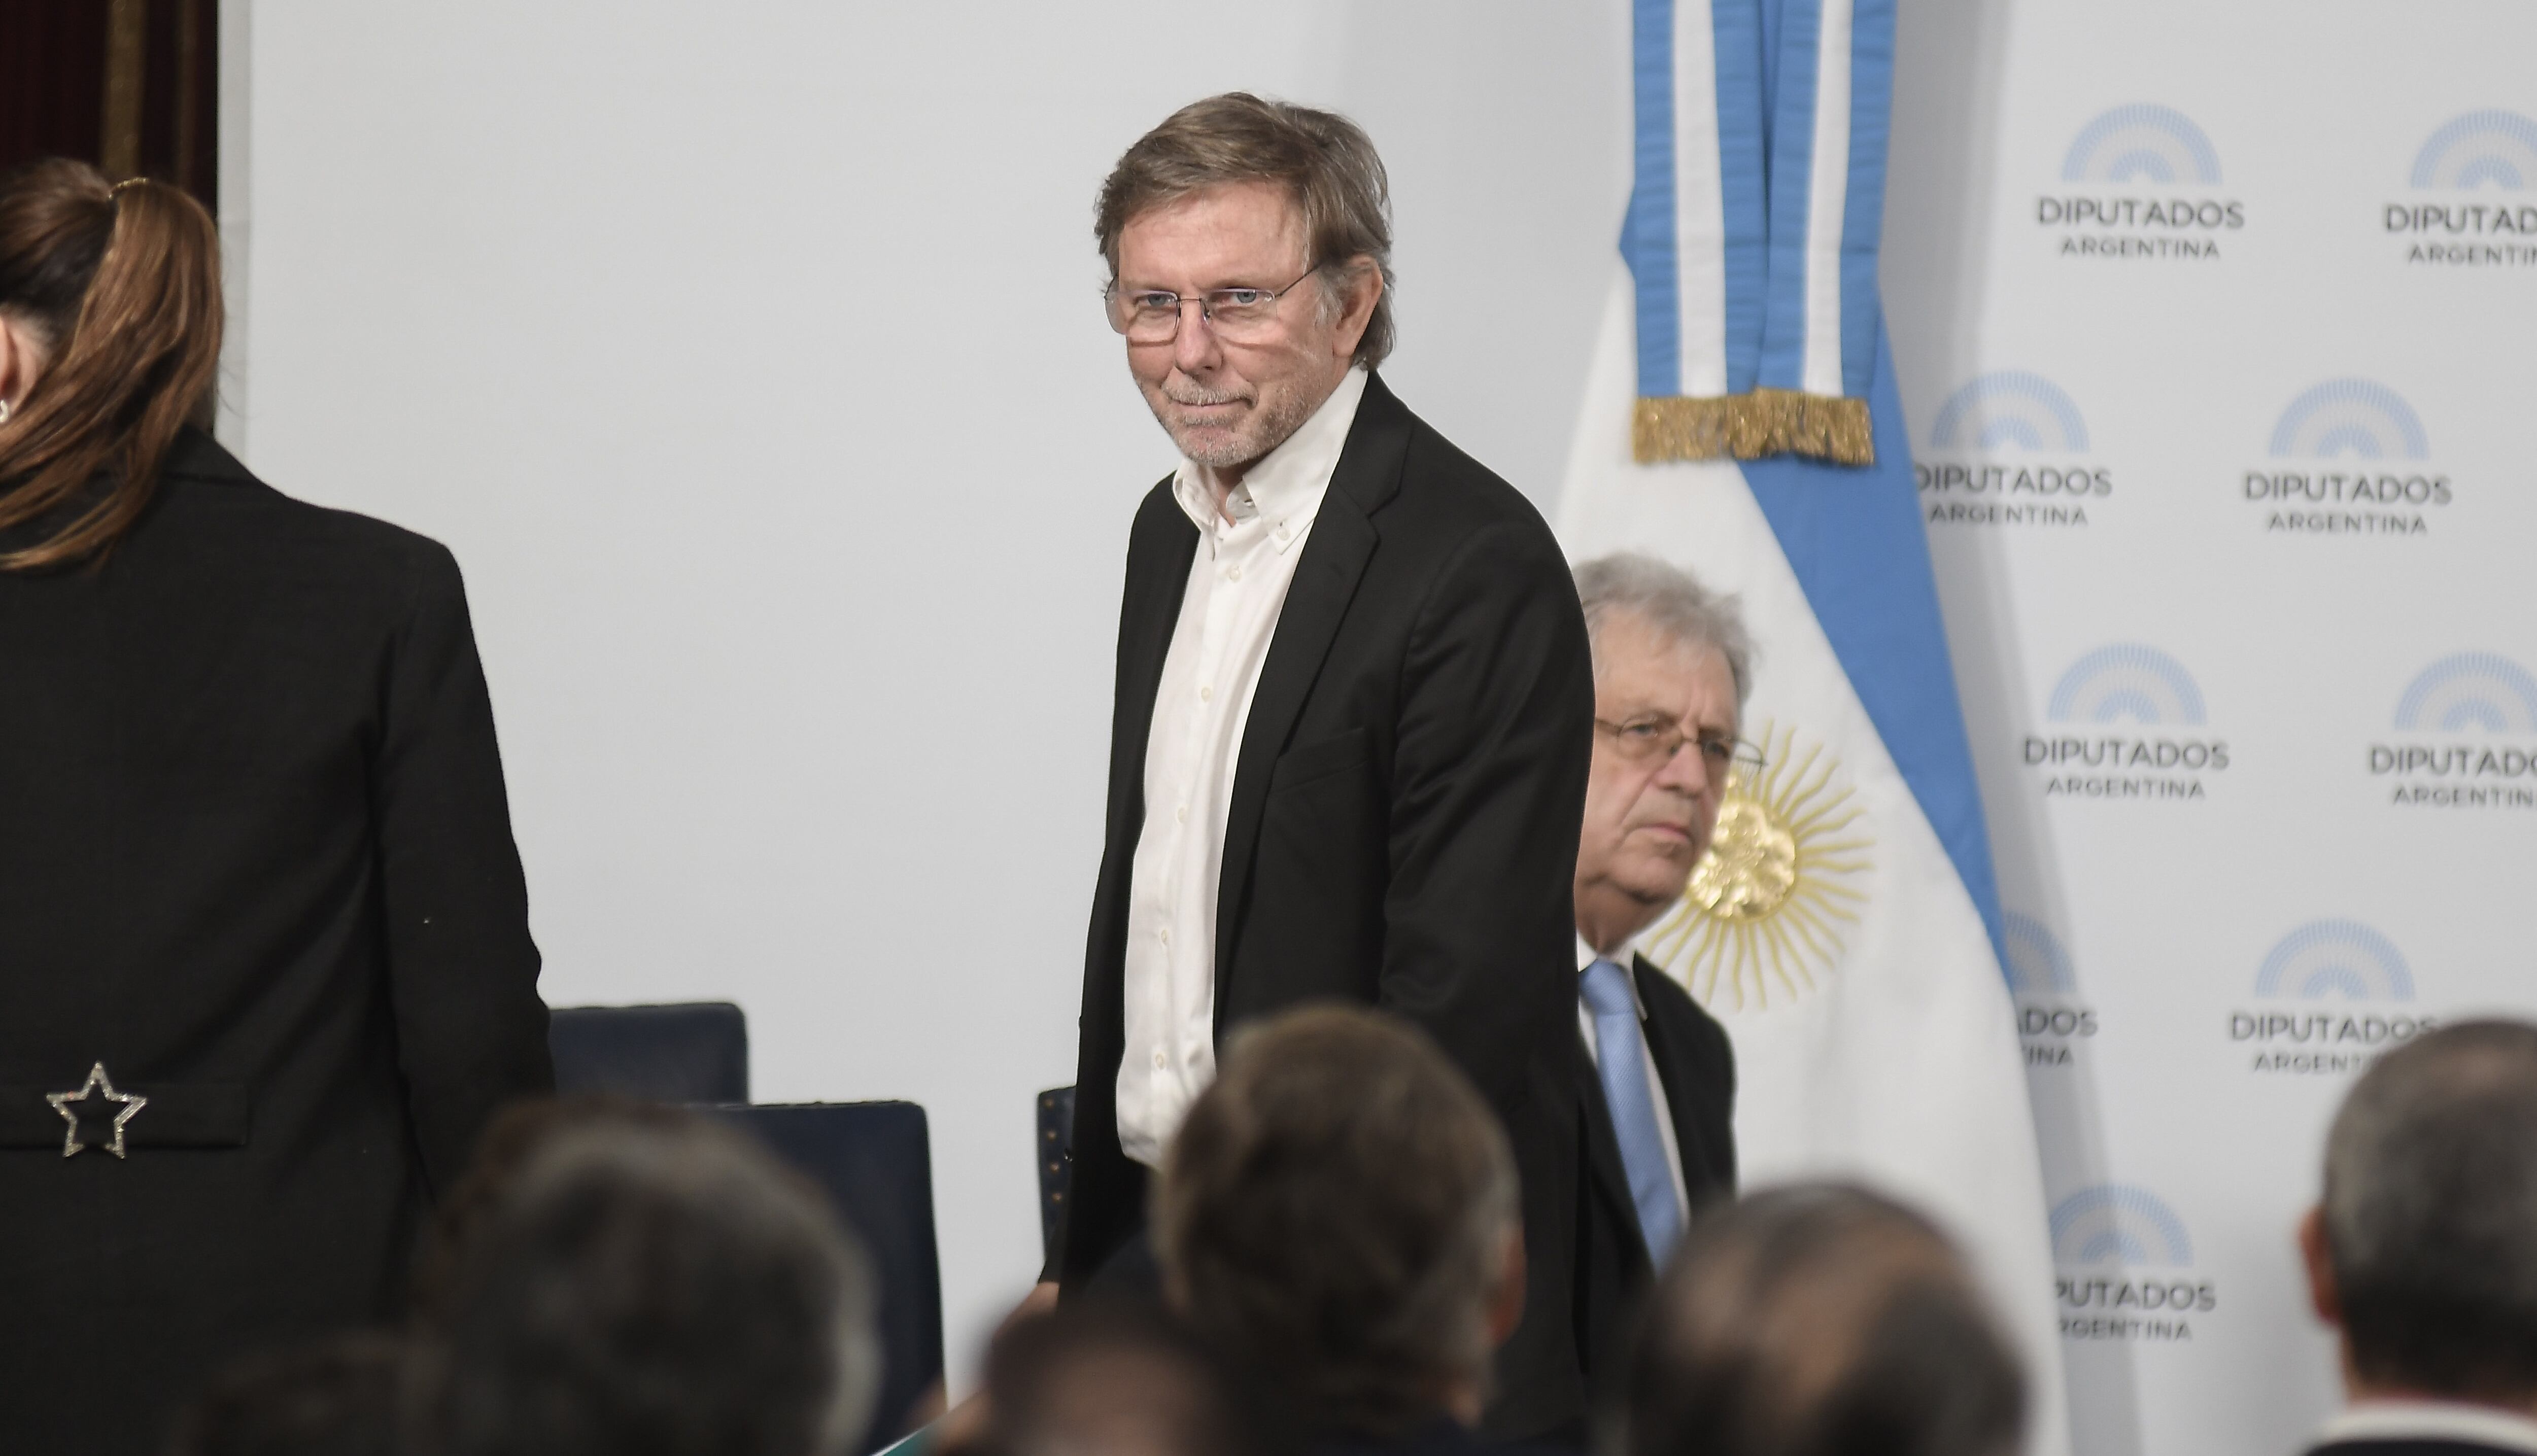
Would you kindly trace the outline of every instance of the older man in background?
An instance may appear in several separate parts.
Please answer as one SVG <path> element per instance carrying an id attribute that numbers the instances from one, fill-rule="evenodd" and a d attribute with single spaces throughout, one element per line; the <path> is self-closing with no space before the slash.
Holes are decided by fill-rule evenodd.
<path id="1" fill-rule="evenodd" d="M 2537 1454 L 2537 1026 L 2497 1020 L 2457 1023 L 2420 1038 L 2378 1060 L 2355 1085 L 2332 1124 L 2325 1153 L 2322 1201 L 2302 1222 L 2299 1236 L 2314 1310 L 2338 1334 L 2347 1408 L 2320 1431 L 2311 1456 L 2472 1456 L 2478 1451 Z"/>
<path id="2" fill-rule="evenodd" d="M 1583 619 L 1555 539 L 1528 500 L 1409 412 L 1375 374 L 1390 348 L 1388 182 L 1370 139 L 1345 117 L 1235 93 L 1188 105 L 1128 149 L 1099 193 L 1095 232 L 1111 277 L 1105 303 L 1134 380 L 1183 459 L 1147 495 L 1131 530 L 1121 623 L 1105 844 L 1088 932 L 1069 1214 L 1049 1274 L 1071 1295 L 1095 1281 L 1152 1286 L 1144 1191 L 1194 1100 L 1214 1080 L 1219 1040 L 1241 1023 L 1310 999 L 1335 999 L 1394 1009 L 1450 1054 L 1505 1125 L 1521 1174 L 1532 1315 L 1505 1351 L 1492 1427 L 1519 1435 L 1572 1423 L 1583 1409 L 1569 1294 L 1578 1172 L 1568 977 L 1560 970 L 1592 732 L 1592 676 Z"/>
<path id="3" fill-rule="evenodd" d="M 1734 1190 L 1733 1055 L 1724 1032 L 1672 978 L 1634 951 L 1637 938 L 1681 902 L 1691 876 L 1711 843 L 1729 777 L 1753 752 L 1739 745 L 1740 715 L 1749 687 L 1750 643 L 1732 600 L 1711 594 L 1686 572 L 1650 556 L 1624 553 L 1585 563 L 1574 573 L 1594 655 L 1596 731 L 1575 876 L 1578 1044 L 1574 1060 L 1586 1179 L 1581 1206 L 1575 1293 L 1581 1361 L 1591 1384 L 1604 1385 L 1617 1362 L 1628 1313 L 1679 1238 L 1698 1204 Z"/>

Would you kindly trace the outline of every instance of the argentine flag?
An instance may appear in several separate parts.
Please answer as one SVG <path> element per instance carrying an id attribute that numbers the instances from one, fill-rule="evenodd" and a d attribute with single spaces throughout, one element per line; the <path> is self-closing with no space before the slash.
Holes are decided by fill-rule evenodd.
<path id="1" fill-rule="evenodd" d="M 1852 1176 L 1933 1213 L 1970 1252 L 2026 1357 L 2033 1384 L 2029 1449 L 2050 1456 L 2069 1450 L 2044 1190 L 2008 984 L 1989 855 L 1875 288 L 1893 48 L 1894 0 L 1634 0 L 1635 189 L 1564 480 L 1558 533 L 1573 560 L 1628 548 L 1666 558 L 1739 598 L 1758 652 L 1745 731 L 1766 762 L 1729 785 L 1715 843 L 1684 899 L 1640 944 L 1726 1026 L 1738 1056 L 1736 1138 L 1748 1186 L 1796 1177 Z"/>

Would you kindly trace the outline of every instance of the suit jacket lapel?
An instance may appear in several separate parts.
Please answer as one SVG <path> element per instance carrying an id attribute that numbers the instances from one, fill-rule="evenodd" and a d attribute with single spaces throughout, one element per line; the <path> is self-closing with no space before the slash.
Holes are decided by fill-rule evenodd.
<path id="1" fill-rule="evenodd" d="M 1707 1190 L 1713 1161 L 1702 1130 L 1703 1123 L 1685 1071 L 1697 1063 L 1701 1055 L 1699 1048 L 1683 1045 L 1667 1017 L 1651 1015 L 1642 1024 L 1653 1057 L 1661 1070 L 1662 1094 L 1676 1135 L 1677 1151 L 1683 1170 L 1686 1196 L 1696 1205 Z M 1642 957 L 1634 957 L 1633 973 L 1642 980 L 1666 974 Z M 1643 985 L 1640 992 L 1643 1001 L 1653 998 Z"/>
<path id="2" fill-rule="evenodd" d="M 1236 935 L 1243 915 L 1270 773 L 1285 746 L 1380 537 L 1370 517 L 1397 490 L 1412 417 L 1378 378 L 1370 378 L 1285 599 L 1250 708 L 1239 751 L 1225 836 L 1216 921 L 1215 1005 L 1219 1033 Z"/>
<path id="3" fill-rule="evenodd" d="M 1160 502 L 1147 507 L 1156 519 L 1155 529 L 1134 544 L 1123 602 L 1119 693 L 1114 711 L 1113 816 L 1109 842 L 1120 851 L 1123 877 L 1140 831 L 1143 772 L 1159 681 L 1180 612 L 1199 534 L 1171 496 L 1171 480 L 1168 476 L 1154 491 Z"/>

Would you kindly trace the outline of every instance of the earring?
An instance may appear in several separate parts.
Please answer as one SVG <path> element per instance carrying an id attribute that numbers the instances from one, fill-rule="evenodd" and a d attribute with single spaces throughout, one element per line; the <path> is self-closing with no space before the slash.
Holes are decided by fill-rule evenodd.
<path id="1" fill-rule="evenodd" d="M 4 399 L 0 399 L 0 424 L 5 424 L 13 411 L 10 402 Z"/>

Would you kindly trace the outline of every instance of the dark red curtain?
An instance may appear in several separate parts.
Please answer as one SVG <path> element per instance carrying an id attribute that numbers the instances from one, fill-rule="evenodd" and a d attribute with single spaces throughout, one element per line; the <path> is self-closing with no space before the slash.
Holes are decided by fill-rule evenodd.
<path id="1" fill-rule="evenodd" d="M 44 156 L 65 156 L 95 162 L 115 176 L 138 174 L 187 187 L 208 205 L 217 208 L 218 0 L 0 0 L 0 169 Z"/>

